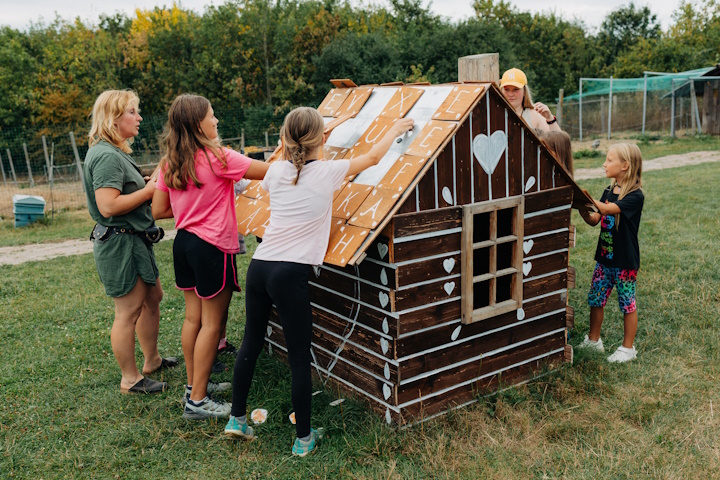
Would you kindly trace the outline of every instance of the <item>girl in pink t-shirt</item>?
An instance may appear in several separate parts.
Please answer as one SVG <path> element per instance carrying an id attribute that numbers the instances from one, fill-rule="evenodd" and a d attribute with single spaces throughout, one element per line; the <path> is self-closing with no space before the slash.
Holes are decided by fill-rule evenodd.
<path id="1" fill-rule="evenodd" d="M 346 176 L 356 174 L 378 163 L 389 149 L 394 139 L 412 128 L 413 119 L 400 119 L 368 153 L 349 160 L 319 161 L 324 139 L 324 120 L 317 110 L 303 106 L 290 112 L 286 117 L 281 133 L 283 149 L 282 159 L 272 163 L 261 186 L 270 193 L 271 212 L 269 224 L 248 269 L 246 281 L 246 321 L 244 337 L 236 358 L 233 380 L 233 400 L 230 418 L 224 433 L 248 439 L 254 436 L 252 428 L 247 425 L 246 412 L 248 394 L 258 356 L 262 348 L 271 308 L 275 305 L 284 331 L 292 377 L 291 398 L 295 413 L 297 437 L 292 448 L 293 455 L 305 456 L 316 448 L 317 432 L 310 427 L 311 395 L 311 364 L 312 312 L 309 296 L 309 276 L 313 265 L 322 263 L 328 244 L 334 191 L 338 189 Z"/>
<path id="2" fill-rule="evenodd" d="M 226 417 L 231 413 L 229 405 L 208 397 L 208 380 L 216 354 L 223 324 L 233 291 L 239 291 L 235 255 L 239 251 L 233 183 L 244 178 L 263 179 L 269 165 L 251 159 L 221 145 L 217 129 L 218 121 L 208 99 L 195 95 L 181 95 L 175 99 L 170 108 L 162 142 L 165 154 L 161 160 L 159 176 L 152 204 L 152 212 L 155 219 L 175 217 L 177 233 L 173 247 L 174 267 L 177 287 L 184 291 L 186 314 L 181 336 L 188 381 L 183 399 L 185 403 L 183 417 L 191 419 Z"/>

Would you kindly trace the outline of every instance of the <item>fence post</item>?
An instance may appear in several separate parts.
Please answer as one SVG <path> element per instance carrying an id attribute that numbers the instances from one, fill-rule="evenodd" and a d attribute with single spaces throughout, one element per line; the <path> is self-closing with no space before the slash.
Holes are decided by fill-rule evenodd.
<path id="1" fill-rule="evenodd" d="M 701 125 L 699 115 L 699 111 L 696 94 L 694 86 L 694 79 L 690 79 L 691 104 L 693 111 L 694 109 L 694 114 L 693 119 L 696 123 L 697 127 L 697 133 L 700 134 L 702 133 Z"/>
<path id="2" fill-rule="evenodd" d="M 671 79 L 671 137 L 675 138 L 675 96 L 674 79 Z"/>
<path id="3" fill-rule="evenodd" d="M 84 179 L 84 175 L 81 162 L 76 144 L 75 138 L 74 136 L 74 132 L 70 131 L 69 134 L 71 141 L 71 143 L 76 161 L 77 169 L 81 183 L 83 191 L 85 191 Z"/>
<path id="4" fill-rule="evenodd" d="M 1 155 L 0 156 L 0 172 L 2 173 L 3 185 L 4 186 L 8 185 L 7 184 L 6 180 L 6 176 L 5 172 Z M 8 148 L 8 152 L 9 154 L 9 150 Z"/>
<path id="5" fill-rule="evenodd" d="M 241 150 L 244 151 L 245 149 L 245 138 L 244 129 L 245 128 L 241 129 Z"/>
<path id="6" fill-rule="evenodd" d="M 608 123 L 607 127 L 608 133 L 608 140 L 612 139 L 611 138 L 611 128 L 612 112 L 613 90 L 612 92 L 613 82 L 613 76 L 610 77 L 609 92 L 608 117 Z"/>
<path id="7" fill-rule="evenodd" d="M 27 146 L 25 142 L 23 142 L 23 146 L 28 172 L 30 183 L 31 188 L 35 185 L 31 170 L 31 166 L 29 156 L 27 149 Z"/>
<path id="8" fill-rule="evenodd" d="M 556 113 L 557 121 L 559 125 L 562 125 L 562 111 L 564 95 L 564 89 L 560 89 L 559 92 L 559 99 L 558 104 L 556 109 Z"/>
<path id="9" fill-rule="evenodd" d="M 47 170 L 48 180 L 49 180 L 51 174 L 51 170 L 49 157 L 47 147 L 46 139 L 45 135 L 42 135 L 42 141 Z"/>
<path id="10" fill-rule="evenodd" d="M 580 78 L 579 83 L 579 141 L 581 142 L 583 141 L 582 124 L 582 78 Z"/>
<path id="11" fill-rule="evenodd" d="M 268 148 L 269 148 L 269 135 L 267 129 L 265 132 L 265 147 Z"/>
<path id="12" fill-rule="evenodd" d="M 15 171 L 11 155 L 10 149 L 8 147 L 7 152 L 10 166 L 14 184 L 16 188 L 17 186 L 17 180 Z"/>
<path id="13" fill-rule="evenodd" d="M 643 105 L 642 128 L 642 133 L 643 137 L 645 135 L 646 121 L 646 117 L 647 95 L 647 72 L 644 72 L 644 80 L 643 101 Z"/>

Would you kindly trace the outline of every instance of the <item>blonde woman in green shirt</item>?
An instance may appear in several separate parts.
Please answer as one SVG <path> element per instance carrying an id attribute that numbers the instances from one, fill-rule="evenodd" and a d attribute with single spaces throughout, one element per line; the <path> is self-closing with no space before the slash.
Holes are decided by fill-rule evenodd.
<path id="1" fill-rule="evenodd" d="M 128 90 L 108 90 L 99 95 L 93 107 L 89 146 L 84 165 L 84 180 L 89 212 L 97 224 L 93 231 L 94 255 L 99 276 L 107 295 L 113 298 L 115 305 L 115 316 L 111 332 L 112 349 L 122 373 L 120 388 L 123 393 L 158 393 L 167 389 L 167 383 L 155 381 L 145 376 L 179 363 L 175 357 L 161 358 L 157 346 L 159 327 L 159 306 L 163 293 L 151 242 L 145 232 L 154 225 L 150 204 L 157 180 L 144 178 L 132 157 L 130 145 L 138 132 L 142 118 L 139 114 L 139 100 L 135 92 Z M 144 356 L 142 375 L 137 367 L 135 357 L 135 340 L 136 334 Z"/>

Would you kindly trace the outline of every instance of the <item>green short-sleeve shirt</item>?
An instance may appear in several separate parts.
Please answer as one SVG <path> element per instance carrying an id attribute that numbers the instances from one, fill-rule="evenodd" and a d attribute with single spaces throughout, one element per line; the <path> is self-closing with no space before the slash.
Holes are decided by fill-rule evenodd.
<path id="1" fill-rule="evenodd" d="M 153 224 L 150 202 L 146 202 L 127 214 L 106 218 L 100 214 L 95 198 L 95 190 L 102 188 L 115 188 L 123 194 L 129 194 L 145 187 L 145 182 L 139 168 L 131 156 L 107 142 L 102 141 L 88 149 L 84 166 L 84 180 L 89 212 L 92 218 L 98 223 L 105 226 L 130 228 L 137 231 L 145 230 Z M 99 276 L 109 297 L 120 297 L 129 293 L 136 284 L 139 276 L 146 284 L 155 285 L 159 274 L 152 247 L 144 242 L 139 236 L 130 234 L 113 235 L 103 243 L 94 242 L 94 256 Z"/>

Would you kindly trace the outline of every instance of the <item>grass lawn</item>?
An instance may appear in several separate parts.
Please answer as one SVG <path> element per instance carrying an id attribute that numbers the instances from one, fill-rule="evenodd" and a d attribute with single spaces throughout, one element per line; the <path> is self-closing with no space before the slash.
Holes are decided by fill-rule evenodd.
<path id="1" fill-rule="evenodd" d="M 295 430 L 286 417 L 291 413 L 289 368 L 263 353 L 249 400 L 249 408 L 268 408 L 269 422 L 255 429 L 259 439 L 251 443 L 227 439 L 222 433 L 224 422 L 182 420 L 180 401 L 185 380 L 183 365 L 162 375 L 172 385 L 168 392 L 151 398 L 119 394 L 119 371 L 110 348 L 109 332 L 113 316 L 112 301 L 105 297 L 90 254 L 0 268 L 0 470 L 2 478 L 341 478 L 364 479 L 387 478 L 712 478 L 720 472 L 720 406 L 720 331 L 716 326 L 720 311 L 720 165 L 706 164 L 647 173 L 645 177 L 646 201 L 640 237 L 642 264 L 638 285 L 639 327 L 637 338 L 638 360 L 624 365 L 607 364 L 605 356 L 576 350 L 575 362 L 535 380 L 406 431 L 394 431 L 359 401 L 351 398 L 335 407 L 328 405 L 338 395 L 329 384 L 313 400 L 313 425 L 326 427 L 326 436 L 316 454 L 302 460 L 289 454 Z M 570 304 L 575 307 L 576 328 L 570 332 L 572 345 L 577 345 L 588 329 L 587 294 L 598 230 L 587 227 L 575 212 L 572 222 L 578 226 L 578 246 L 571 251 L 571 263 L 577 270 L 577 288 L 570 293 Z M 182 297 L 173 286 L 171 242 L 162 242 L 156 249 L 164 292 L 159 348 L 163 354 L 181 356 L 180 329 L 184 313 Z M 622 337 L 622 318 L 613 292 L 602 335 L 609 352 L 619 345 Z M 228 331 L 231 342 L 240 343 L 244 319 L 243 296 L 239 293 L 232 302 Z M 598 197 L 608 180 L 581 181 L 581 186 Z M 248 255 L 241 257 L 241 271 L 247 267 Z M 214 378 L 229 382 L 229 371 Z"/>

